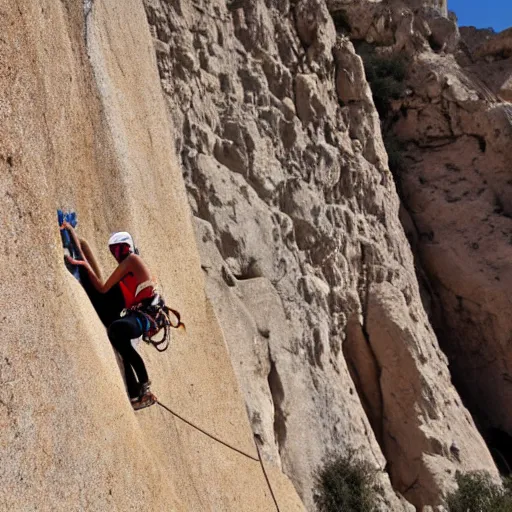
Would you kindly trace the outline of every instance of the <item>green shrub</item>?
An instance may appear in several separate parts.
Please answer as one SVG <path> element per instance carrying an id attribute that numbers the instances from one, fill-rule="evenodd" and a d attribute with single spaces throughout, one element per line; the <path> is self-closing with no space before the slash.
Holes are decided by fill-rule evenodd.
<path id="1" fill-rule="evenodd" d="M 375 507 L 377 493 L 374 486 L 377 472 L 368 462 L 355 459 L 352 453 L 347 456 L 331 457 L 317 475 L 317 480 L 315 490 L 315 499 L 319 512 L 372 512 Z"/>
<path id="2" fill-rule="evenodd" d="M 358 47 L 358 51 L 363 61 L 367 80 L 371 88 L 375 105 L 381 117 L 385 117 L 389 110 L 390 102 L 393 99 L 398 99 L 402 97 L 406 89 L 405 80 L 407 73 L 407 61 L 402 55 L 385 55 L 377 53 L 372 46 L 365 44 Z"/>
<path id="3" fill-rule="evenodd" d="M 504 487 L 499 486 L 493 481 L 488 473 L 482 472 L 472 472 L 465 474 L 457 474 L 457 483 L 459 487 L 457 491 L 447 496 L 447 504 L 449 512 L 512 512 L 512 485 L 510 480 L 504 482 Z"/>

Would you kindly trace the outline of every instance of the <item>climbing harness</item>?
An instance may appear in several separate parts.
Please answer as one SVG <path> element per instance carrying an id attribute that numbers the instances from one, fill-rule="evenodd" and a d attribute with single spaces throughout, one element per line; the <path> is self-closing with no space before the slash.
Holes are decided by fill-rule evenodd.
<path id="1" fill-rule="evenodd" d="M 257 453 L 257 458 L 223 441 L 217 437 L 207 432 L 181 416 L 156 399 L 156 403 L 164 409 L 188 425 L 202 433 L 208 437 L 234 451 L 254 461 L 259 461 L 263 474 L 272 498 L 277 511 L 280 512 L 280 509 L 262 460 L 261 454 L 256 440 L 254 439 L 255 448 Z"/>
<path id="2" fill-rule="evenodd" d="M 142 338 L 146 343 L 151 344 L 160 352 L 164 352 L 168 348 L 170 339 L 170 328 L 178 329 L 182 328 L 185 329 L 185 326 L 181 319 L 179 312 L 167 306 L 163 298 L 157 293 L 155 295 L 143 300 L 129 308 L 125 309 L 121 312 L 121 317 L 131 314 L 135 314 L 143 332 Z M 155 336 L 161 332 L 163 329 L 163 337 L 155 340 Z"/>

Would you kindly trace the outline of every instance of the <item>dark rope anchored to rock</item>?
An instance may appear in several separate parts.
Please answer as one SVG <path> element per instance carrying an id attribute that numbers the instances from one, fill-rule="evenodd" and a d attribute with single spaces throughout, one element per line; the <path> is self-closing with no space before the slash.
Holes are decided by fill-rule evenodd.
<path id="1" fill-rule="evenodd" d="M 180 420 L 213 440 L 238 453 L 254 461 L 259 462 L 267 485 L 277 511 L 277 512 L 281 512 L 264 465 L 262 459 L 257 441 L 254 439 L 255 448 L 257 453 L 257 458 L 235 447 L 202 429 L 175 412 L 167 406 L 156 399 L 156 403 L 161 407 Z"/>

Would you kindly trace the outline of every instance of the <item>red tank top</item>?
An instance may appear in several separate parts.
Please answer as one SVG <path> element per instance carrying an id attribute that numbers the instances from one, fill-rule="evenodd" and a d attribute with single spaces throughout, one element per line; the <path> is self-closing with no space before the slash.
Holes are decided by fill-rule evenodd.
<path id="1" fill-rule="evenodd" d="M 129 308 L 142 300 L 150 297 L 154 295 L 154 284 L 150 281 L 143 283 L 138 282 L 133 273 L 130 272 L 122 278 L 119 284 L 122 291 L 126 308 Z M 137 289 L 142 284 L 148 284 L 141 289 L 137 294 Z"/>

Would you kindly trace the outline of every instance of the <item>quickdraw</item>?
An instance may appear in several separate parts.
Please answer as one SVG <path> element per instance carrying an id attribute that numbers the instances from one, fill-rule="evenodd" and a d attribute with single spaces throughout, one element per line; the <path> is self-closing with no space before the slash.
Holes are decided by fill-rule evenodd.
<path id="1" fill-rule="evenodd" d="M 124 315 L 132 313 L 138 315 L 146 320 L 146 324 L 143 328 L 143 341 L 154 346 L 160 352 L 166 351 L 169 345 L 170 335 L 169 329 L 172 328 L 178 329 L 183 328 L 185 331 L 185 326 L 181 319 L 179 312 L 165 305 L 164 299 L 160 295 L 156 294 L 154 296 L 143 300 L 130 308 L 123 311 Z M 163 330 L 165 335 L 160 339 L 152 339 Z M 173 322 L 172 316 L 176 319 Z"/>

